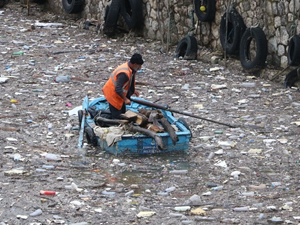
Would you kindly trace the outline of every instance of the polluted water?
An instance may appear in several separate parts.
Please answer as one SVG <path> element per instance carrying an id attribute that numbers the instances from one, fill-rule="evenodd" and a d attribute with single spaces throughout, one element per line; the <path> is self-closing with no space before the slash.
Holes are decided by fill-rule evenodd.
<path id="1" fill-rule="evenodd" d="M 218 64 L 212 64 L 210 58 L 216 55 L 204 47 L 198 49 L 199 55 L 198 60 L 188 60 L 173 58 L 177 45 L 170 45 L 170 52 L 161 52 L 161 42 L 136 36 L 120 35 L 113 39 L 92 30 L 82 29 L 82 21 L 45 12 L 40 4 L 34 5 L 34 12 L 28 16 L 19 2 L 9 2 L 0 11 L 0 61 L 1 107 L 0 138 L 1 155 L 0 192 L 0 224 L 64 224 L 68 225 L 107 224 L 299 224 L 300 214 L 298 209 L 300 152 L 299 147 L 299 112 L 300 98 L 298 88 L 284 88 L 281 81 L 271 81 L 266 78 L 278 73 L 266 68 L 263 77 L 253 76 L 242 69 L 240 61 L 232 58 L 220 59 Z M 113 155 L 92 145 L 84 135 L 82 148 L 78 148 L 80 127 L 78 113 L 86 95 L 90 101 L 103 95 L 102 88 L 115 68 L 129 60 L 135 52 L 141 53 L 145 62 L 135 79 L 148 84 L 135 86 L 142 98 L 185 112 L 212 120 L 235 125 L 227 126 L 189 116 L 173 113 L 176 118 L 183 117 L 191 131 L 192 135 L 187 152 L 138 156 L 125 154 Z M 55 81 L 58 77 L 65 78 L 64 82 Z"/>

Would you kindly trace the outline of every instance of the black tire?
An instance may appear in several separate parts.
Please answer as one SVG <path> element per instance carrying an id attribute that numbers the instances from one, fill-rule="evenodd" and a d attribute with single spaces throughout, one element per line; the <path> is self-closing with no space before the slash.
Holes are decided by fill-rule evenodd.
<path id="1" fill-rule="evenodd" d="M 104 21 L 108 20 L 107 19 L 108 14 L 110 6 L 108 5 L 107 7 L 106 5 L 104 17 Z"/>
<path id="2" fill-rule="evenodd" d="M 107 8 L 106 9 L 104 24 L 103 32 L 107 35 L 110 36 L 114 35 L 118 20 L 119 16 L 120 9 L 121 3 L 120 5 L 120 0 L 112 0 L 112 1 L 109 7 Z"/>
<path id="3" fill-rule="evenodd" d="M 84 7 L 85 1 L 83 0 L 62 0 L 63 7 L 66 13 L 71 14 L 75 14 L 81 12 L 83 9 L 83 5 Z"/>
<path id="4" fill-rule="evenodd" d="M 93 130 L 90 126 L 86 126 L 84 131 L 86 135 L 87 143 L 93 145 L 93 146 L 97 146 L 98 140 L 97 141 L 97 136 L 95 134 Z"/>
<path id="5" fill-rule="evenodd" d="M 286 88 L 292 88 L 290 87 L 294 86 L 295 82 L 300 81 L 300 68 L 296 68 L 298 69 L 295 69 L 291 71 L 287 74 L 283 85 L 285 89 Z"/>
<path id="6" fill-rule="evenodd" d="M 121 0 L 121 5 L 120 12 L 123 18 L 129 29 L 138 28 L 142 27 L 143 23 L 144 23 L 143 10 L 143 4 L 142 0 L 123 0 L 122 2 Z"/>
<path id="7" fill-rule="evenodd" d="M 213 21 L 215 17 L 216 8 L 216 4 L 215 0 L 194 0 L 194 3 L 195 13 L 200 21 L 205 22 Z M 204 11 L 200 10 L 200 6 L 201 8 L 202 6 L 206 8 L 205 9 Z"/>
<path id="8" fill-rule="evenodd" d="M 79 130 L 80 130 L 83 117 L 83 110 L 78 110 L 78 116 L 79 126 Z"/>
<path id="9" fill-rule="evenodd" d="M 288 52 L 288 64 L 291 66 L 299 66 L 300 64 L 300 37 L 296 35 L 294 35 L 290 41 L 289 43 Z"/>
<path id="10" fill-rule="evenodd" d="M 240 44 L 240 59 L 242 67 L 246 70 L 248 70 L 251 72 L 256 72 L 263 68 L 265 66 L 268 50 L 267 40 L 265 34 L 261 28 L 260 27 L 256 27 L 254 28 L 247 28 L 242 37 Z M 251 43 L 255 43 L 255 47 L 254 52 L 251 48 Z M 254 56 L 251 54 L 255 52 Z"/>
<path id="11" fill-rule="evenodd" d="M 246 29 L 246 25 L 244 23 L 243 19 L 239 13 L 234 9 L 232 9 L 228 14 L 227 33 L 227 37 L 226 34 L 226 20 L 227 12 L 223 14 L 220 24 L 220 40 L 222 47 L 226 52 L 227 54 L 232 55 L 238 55 L 239 51 L 239 47 L 241 38 Z M 226 42 L 227 39 L 227 44 Z"/>
<path id="12" fill-rule="evenodd" d="M 5 0 L 0 0 L 0 8 L 4 7 L 5 3 Z"/>
<path id="13" fill-rule="evenodd" d="M 192 60 L 197 59 L 197 53 L 198 47 L 196 38 L 193 36 L 185 36 L 178 44 L 175 53 L 176 54 L 175 57 L 177 58 L 182 57 L 186 60 Z"/>

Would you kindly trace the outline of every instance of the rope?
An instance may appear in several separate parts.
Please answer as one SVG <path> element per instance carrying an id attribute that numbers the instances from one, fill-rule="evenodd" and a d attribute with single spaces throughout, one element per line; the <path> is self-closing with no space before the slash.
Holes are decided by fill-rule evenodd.
<path id="1" fill-rule="evenodd" d="M 293 19 L 293 23 L 290 27 L 290 35 L 291 37 L 295 35 L 296 35 L 297 31 L 296 18 L 297 17 L 297 19 L 298 21 L 298 16 L 297 16 L 296 15 L 296 0 L 294 0 L 293 4 L 294 3 Z"/>
<path id="2" fill-rule="evenodd" d="M 226 11 L 226 25 L 225 40 L 225 49 L 224 54 L 225 62 L 225 66 L 227 66 L 227 51 L 226 53 L 227 48 L 228 40 L 227 42 L 228 32 L 228 23 L 229 15 L 231 7 L 231 0 L 227 0 L 227 5 L 225 13 Z"/>
<path id="3" fill-rule="evenodd" d="M 190 13 L 191 25 L 191 30 L 190 28 L 191 31 L 195 29 L 194 13 L 194 9 L 192 9 Z"/>
<path id="4" fill-rule="evenodd" d="M 278 78 L 283 72 L 289 68 L 290 68 L 290 65 L 288 65 L 288 66 L 284 68 L 284 69 L 280 71 L 271 78 L 270 81 L 272 81 Z"/>

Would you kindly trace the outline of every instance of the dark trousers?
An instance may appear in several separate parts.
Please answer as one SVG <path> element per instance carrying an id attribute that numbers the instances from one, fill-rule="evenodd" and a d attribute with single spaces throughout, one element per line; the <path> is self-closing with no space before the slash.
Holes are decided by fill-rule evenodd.
<path id="1" fill-rule="evenodd" d="M 119 110 L 114 107 L 110 104 L 109 103 L 109 108 L 111 113 L 112 119 L 121 119 L 121 114 L 125 113 L 126 111 L 126 106 L 124 102 L 121 109 L 122 110 Z"/>

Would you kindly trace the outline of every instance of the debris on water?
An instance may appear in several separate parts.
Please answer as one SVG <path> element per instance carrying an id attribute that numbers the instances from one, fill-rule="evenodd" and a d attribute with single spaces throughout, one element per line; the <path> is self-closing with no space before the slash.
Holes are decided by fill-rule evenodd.
<path id="1" fill-rule="evenodd" d="M 173 170 L 168 172 L 171 174 L 187 174 L 188 172 L 188 170 Z"/>
<path id="2" fill-rule="evenodd" d="M 204 216 L 207 214 L 206 211 L 205 211 L 201 208 L 197 208 L 193 209 L 189 212 L 193 215 L 197 215 Z"/>
<path id="3" fill-rule="evenodd" d="M 100 224 L 269 224 L 298 223 L 300 218 L 297 214 L 297 201 L 300 188 L 297 178 L 300 162 L 299 128 L 300 124 L 299 109 L 300 104 L 299 87 L 283 89 L 280 79 L 272 81 L 267 80 L 278 71 L 268 66 L 263 72 L 263 76 L 254 76 L 241 68 L 241 63 L 233 57 L 225 58 L 202 47 L 198 60 L 173 60 L 172 51 L 161 54 L 161 43 L 137 35 L 134 39 L 116 33 L 116 37 L 112 38 L 101 34 L 92 35 L 92 20 L 88 30 L 80 29 L 81 20 L 63 19 L 41 9 L 39 4 L 34 5 L 34 13 L 28 17 L 22 11 L 19 1 L 7 1 L 7 7 L 3 7 L 1 12 L 0 35 L 0 82 L 2 87 L 0 120 L 1 170 L 0 224 L 26 224 L 36 225 L 46 223 L 77 225 Z M 129 151 L 113 155 L 106 151 L 106 146 L 93 146 L 98 139 L 92 135 L 97 125 L 91 123 L 91 129 L 84 126 L 84 133 L 80 135 L 82 120 L 98 114 L 90 107 L 86 112 L 86 118 L 81 115 L 83 98 L 87 95 L 90 104 L 103 95 L 101 89 L 116 67 L 128 61 L 134 52 L 141 52 L 146 63 L 136 72 L 136 81 L 148 82 L 135 88 L 143 98 L 179 111 L 173 113 L 175 118 L 180 118 L 180 113 L 184 113 L 184 121 L 192 133 L 191 142 L 183 144 L 181 135 L 175 144 L 163 141 L 166 148 L 153 154 L 133 155 Z M 137 145 L 146 152 L 155 149 L 156 141 L 145 143 L 140 135 L 132 133 L 130 137 L 138 140 Z M 187 152 L 172 155 L 170 148 L 187 148 Z M 186 6 L 177 1 L 175 9 L 190 9 L 193 3 Z M 79 149 L 78 144 L 82 136 L 83 146 Z M 202 41 L 207 39 L 204 25 L 204 29 Z M 171 126 L 182 124 L 178 119 Z M 157 21 L 153 18 L 152 24 L 154 28 Z M 128 144 L 128 150 L 136 147 Z M 159 13 L 164 17 L 164 9 Z"/>
<path id="4" fill-rule="evenodd" d="M 177 206 L 179 207 L 175 207 L 174 210 L 177 211 L 187 211 L 191 210 L 191 207 L 189 206 Z"/>
<path id="5" fill-rule="evenodd" d="M 143 212 L 139 212 L 137 215 L 138 218 L 145 218 L 150 217 L 156 214 L 156 212 L 152 211 L 141 211 Z"/>
<path id="6" fill-rule="evenodd" d="M 41 215 L 43 213 L 41 209 L 37 209 L 37 210 L 31 213 L 30 216 L 34 217 L 37 216 Z"/>

